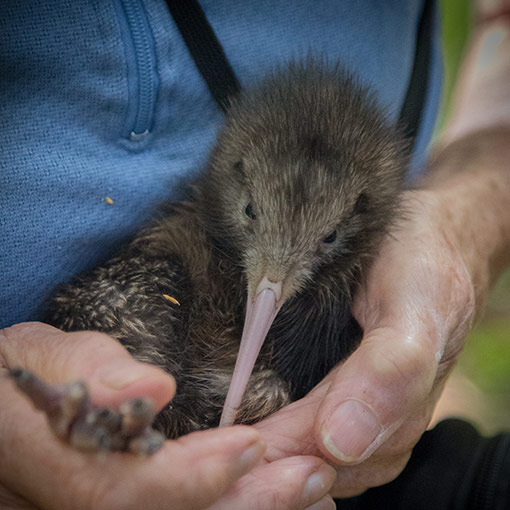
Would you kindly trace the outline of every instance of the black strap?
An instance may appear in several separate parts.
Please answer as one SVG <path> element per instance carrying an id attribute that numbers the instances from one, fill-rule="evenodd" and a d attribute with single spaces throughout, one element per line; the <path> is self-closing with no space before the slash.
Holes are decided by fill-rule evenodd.
<path id="1" fill-rule="evenodd" d="M 224 112 L 228 108 L 229 98 L 240 93 L 240 85 L 222 47 L 197 0 L 165 0 L 197 67 L 215 100 Z M 423 111 L 425 107 L 429 78 L 431 57 L 434 10 L 434 0 L 425 0 L 423 9 L 417 33 L 416 46 L 413 68 L 404 103 L 399 116 L 398 125 L 410 139 L 413 145 L 417 136 Z"/>
<path id="2" fill-rule="evenodd" d="M 225 112 L 229 104 L 229 98 L 239 93 L 240 85 L 218 39 L 197 0 L 166 0 L 167 5 L 199 71 L 204 79 L 212 95 L 221 109 Z"/>
<path id="3" fill-rule="evenodd" d="M 412 72 L 404 102 L 399 116 L 398 125 L 405 135 L 409 136 L 412 146 L 408 148 L 412 152 L 419 130 L 421 120 L 426 101 L 430 75 L 430 68 L 432 53 L 432 43 L 434 19 L 434 0 L 425 0 L 420 22 L 417 33 L 414 62 Z"/>

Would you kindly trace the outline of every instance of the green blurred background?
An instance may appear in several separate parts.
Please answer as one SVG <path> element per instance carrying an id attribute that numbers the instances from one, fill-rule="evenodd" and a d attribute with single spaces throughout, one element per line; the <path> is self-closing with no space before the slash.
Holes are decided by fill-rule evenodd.
<path id="1" fill-rule="evenodd" d="M 469 336 L 464 350 L 455 369 L 445 392 L 445 400 L 440 413 L 463 415 L 476 422 L 484 432 L 493 433 L 502 429 L 510 429 L 510 271 L 503 275 L 487 303 L 484 315 Z M 468 0 L 439 0 L 443 37 L 445 76 L 443 102 L 436 131 L 438 135 L 448 118 L 452 91 L 465 45 L 469 37 L 473 19 L 472 2 Z"/>

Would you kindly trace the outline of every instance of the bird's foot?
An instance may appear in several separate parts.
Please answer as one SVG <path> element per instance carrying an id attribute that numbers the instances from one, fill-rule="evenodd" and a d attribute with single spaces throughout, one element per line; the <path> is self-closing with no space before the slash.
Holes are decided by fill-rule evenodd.
<path id="1" fill-rule="evenodd" d="M 116 451 L 131 452 L 142 455 L 151 455 L 161 448 L 165 438 L 161 433 L 155 430 L 151 426 L 156 414 L 155 406 L 150 398 L 141 398 L 128 401 L 121 405 L 118 412 L 107 408 L 97 407 L 92 404 L 86 383 L 79 381 L 63 386 L 54 386 L 48 384 L 27 370 L 16 368 L 9 371 L 9 375 L 21 391 L 31 400 L 35 407 L 46 414 L 49 424 L 55 435 L 77 449 L 88 451 Z"/>

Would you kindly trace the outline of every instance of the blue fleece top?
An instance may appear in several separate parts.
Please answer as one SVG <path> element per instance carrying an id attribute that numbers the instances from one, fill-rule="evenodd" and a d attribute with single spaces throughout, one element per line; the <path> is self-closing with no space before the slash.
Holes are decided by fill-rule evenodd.
<path id="1" fill-rule="evenodd" d="M 178 198 L 182 183 L 202 169 L 223 117 L 196 69 L 163 0 L 1 0 L 0 13 L 0 327 L 39 317 L 39 307 L 55 285 L 105 260 L 146 222 L 163 200 Z M 217 0 L 201 0 L 201 4 L 243 86 L 253 83 L 275 64 L 310 53 L 325 56 L 350 68 L 366 83 L 373 86 L 395 120 L 404 99 L 413 63 L 416 33 L 424 0 Z M 439 52 L 436 36 L 426 109 L 422 121 L 412 172 L 419 172 L 437 111 L 441 76 Z"/>

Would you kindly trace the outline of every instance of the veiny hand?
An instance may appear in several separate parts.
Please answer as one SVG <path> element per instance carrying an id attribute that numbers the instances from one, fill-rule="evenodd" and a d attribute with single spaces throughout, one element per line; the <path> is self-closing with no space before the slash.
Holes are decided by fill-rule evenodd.
<path id="1" fill-rule="evenodd" d="M 464 338 L 473 321 L 475 313 L 475 293 L 471 274 L 457 245 L 456 224 L 449 212 L 455 211 L 455 205 L 431 191 L 410 192 L 407 202 L 407 219 L 385 243 L 354 303 L 353 313 L 365 332 L 359 348 L 307 396 L 283 409 L 257 426 L 268 444 L 265 460 L 272 461 L 289 455 L 306 454 L 317 455 L 321 453 L 335 464 L 339 474 L 331 495 L 337 497 L 349 497 L 392 480 L 401 472 L 410 456 L 412 449 L 428 425 L 435 405 L 445 381 L 463 345 Z"/>
<path id="2" fill-rule="evenodd" d="M 427 426 L 445 381 L 463 345 L 464 338 L 483 302 L 489 287 L 510 263 L 510 123 L 509 94 L 510 60 L 509 1 L 483 2 L 482 18 L 463 64 L 454 98 L 453 112 L 430 172 L 428 190 L 410 193 L 407 203 L 407 220 L 384 245 L 355 301 L 353 312 L 365 332 L 361 347 L 344 363 L 335 369 L 305 398 L 288 406 L 256 426 L 269 445 L 264 459 L 269 461 L 296 454 L 325 455 L 337 467 L 338 475 L 332 494 L 337 497 L 349 497 L 392 480 L 402 471 L 414 446 Z"/>
<path id="3" fill-rule="evenodd" d="M 335 471 L 317 457 L 292 457 L 257 467 L 266 447 L 257 431 L 249 427 L 238 427 L 194 433 L 174 441 L 166 441 L 162 449 L 152 456 L 141 458 L 131 454 L 109 453 L 103 456 L 76 451 L 53 436 L 42 413 L 36 411 L 5 375 L 9 367 L 20 366 L 27 368 L 51 383 L 67 383 L 79 379 L 88 381 L 94 404 L 116 407 L 124 401 L 141 396 L 151 396 L 159 409 L 171 399 L 176 389 L 173 378 L 154 367 L 135 361 L 120 344 L 104 334 L 89 332 L 64 333 L 47 325 L 36 323 L 27 323 L 0 331 L 0 507 L 7 509 L 77 509 L 112 510 L 147 509 L 198 510 L 208 508 L 227 510 L 234 509 L 302 509 L 319 501 L 333 485 Z"/>

